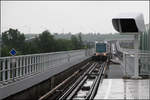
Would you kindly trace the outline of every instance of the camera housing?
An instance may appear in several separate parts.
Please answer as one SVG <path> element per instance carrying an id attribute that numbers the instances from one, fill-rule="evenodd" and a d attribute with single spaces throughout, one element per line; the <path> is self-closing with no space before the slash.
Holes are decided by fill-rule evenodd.
<path id="1" fill-rule="evenodd" d="M 121 33 L 131 33 L 129 34 L 137 33 L 141 33 L 145 31 L 145 26 L 144 21 L 143 14 L 139 13 L 122 13 L 120 14 L 116 17 L 113 18 L 112 21 L 113 26 L 115 30 Z"/>

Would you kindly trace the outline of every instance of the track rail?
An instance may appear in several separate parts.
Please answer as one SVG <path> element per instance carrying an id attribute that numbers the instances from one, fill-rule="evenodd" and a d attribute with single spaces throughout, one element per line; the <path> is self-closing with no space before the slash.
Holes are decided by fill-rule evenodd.
<path id="1" fill-rule="evenodd" d="M 89 69 L 85 71 L 83 75 L 82 73 L 82 76 L 78 78 L 78 80 L 63 94 L 59 99 L 59 100 L 66 99 L 93 99 L 97 91 L 98 86 L 101 80 L 104 73 L 104 68 L 106 64 L 105 62 L 100 64 L 100 63 L 95 62 L 88 68 Z"/>
<path id="2" fill-rule="evenodd" d="M 93 99 L 97 91 L 98 87 L 99 84 L 102 79 L 104 72 L 106 68 L 106 62 L 101 63 L 90 61 L 92 62 L 89 62 L 85 65 L 80 68 L 80 69 L 76 71 L 70 76 L 54 88 L 50 91 L 45 94 L 38 99 L 41 100 L 45 100 L 60 99 L 58 100 L 67 99 Z"/>
<path id="3" fill-rule="evenodd" d="M 58 85 L 50 91 L 46 93 L 37 100 L 48 100 L 57 99 L 61 96 L 62 92 L 63 92 L 69 89 L 67 88 L 76 81 L 84 72 L 86 70 L 90 67 L 88 66 L 91 66 L 93 62 L 89 62 L 85 64 L 85 65 L 80 67 L 80 69 L 76 71 L 70 76 Z"/>

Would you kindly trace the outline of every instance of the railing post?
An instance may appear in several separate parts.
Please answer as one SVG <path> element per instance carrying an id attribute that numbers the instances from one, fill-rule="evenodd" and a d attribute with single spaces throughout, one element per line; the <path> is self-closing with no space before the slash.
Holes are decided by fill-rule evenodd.
<path id="1" fill-rule="evenodd" d="M 15 73 L 16 75 L 15 70 L 16 70 L 15 65 L 16 60 L 13 55 L 11 60 L 12 66 L 12 78 L 14 82 L 15 78 Z"/>
<path id="2" fill-rule="evenodd" d="M 123 64 L 125 77 L 127 76 L 126 69 L 126 55 L 124 51 L 123 54 Z"/>
<path id="3" fill-rule="evenodd" d="M 33 69 L 33 74 L 35 71 L 35 57 L 33 55 L 32 59 L 32 63 Z"/>
<path id="4" fill-rule="evenodd" d="M 33 73 L 32 72 L 32 64 L 31 59 L 32 57 L 30 55 L 29 60 L 29 74 Z"/>
<path id="5" fill-rule="evenodd" d="M 6 77 L 5 79 L 5 71 L 6 73 L 5 68 L 5 60 L 6 62 L 5 58 L 3 61 L 2 68 L 2 81 L 5 81 Z"/>
<path id="6" fill-rule="evenodd" d="M 10 80 L 10 59 L 7 59 L 7 80 Z"/>
<path id="7" fill-rule="evenodd" d="M 37 73 L 39 69 L 37 68 L 39 68 L 38 65 L 39 64 L 38 60 L 38 56 L 36 56 L 36 69 L 37 67 L 36 71 Z"/>
<path id="8" fill-rule="evenodd" d="M 34 74 L 36 71 L 36 58 L 37 57 L 33 56 L 33 62 L 34 70 Z"/>
<path id="9" fill-rule="evenodd" d="M 32 75 L 34 71 L 34 57 L 32 55 L 31 60 L 31 64 L 32 68 L 31 66 L 32 70 Z"/>
<path id="10" fill-rule="evenodd" d="M 19 61 L 17 57 L 16 59 L 16 77 L 20 76 L 19 75 L 19 67 L 18 63 Z"/>
<path id="11" fill-rule="evenodd" d="M 19 62 L 19 73 L 20 75 L 18 76 L 22 76 L 22 57 L 20 57 Z"/>
<path id="12" fill-rule="evenodd" d="M 41 71 L 43 71 L 43 56 L 41 54 L 41 60 L 40 58 L 41 66 Z"/>
<path id="13" fill-rule="evenodd" d="M 40 72 L 40 56 L 37 56 L 37 72 Z"/>
<path id="14" fill-rule="evenodd" d="M 29 72 L 29 68 L 28 57 L 26 57 L 26 74 L 28 75 Z"/>
<path id="15" fill-rule="evenodd" d="M 25 61 L 25 56 L 23 59 L 23 75 L 27 74 L 25 73 L 26 71 L 25 72 L 26 68 Z"/>

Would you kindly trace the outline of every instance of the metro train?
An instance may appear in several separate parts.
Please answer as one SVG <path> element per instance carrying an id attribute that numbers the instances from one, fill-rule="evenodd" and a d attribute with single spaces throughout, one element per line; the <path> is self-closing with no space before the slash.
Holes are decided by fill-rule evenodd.
<path id="1" fill-rule="evenodd" d="M 93 60 L 100 61 L 105 61 L 109 58 L 110 54 L 110 44 L 106 42 L 95 42 L 95 53 L 93 57 Z"/>

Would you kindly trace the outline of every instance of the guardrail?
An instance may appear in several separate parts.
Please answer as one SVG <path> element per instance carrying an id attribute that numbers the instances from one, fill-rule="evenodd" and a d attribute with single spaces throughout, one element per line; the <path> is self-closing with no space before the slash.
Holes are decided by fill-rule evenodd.
<path id="1" fill-rule="evenodd" d="M 125 76 L 133 77 L 134 78 L 138 78 L 139 75 L 150 75 L 150 51 L 140 50 L 136 51 L 135 49 L 129 49 L 121 48 L 119 43 L 118 40 L 115 44 L 115 48 L 117 51 L 117 56 L 120 60 L 118 61 L 120 62 Z"/>
<path id="2" fill-rule="evenodd" d="M 129 76 L 134 76 L 136 72 L 137 71 L 138 71 L 138 75 L 150 75 L 150 53 L 148 52 L 143 52 L 145 53 L 141 52 L 137 52 L 131 53 L 132 52 L 128 53 L 130 52 L 124 52 L 124 68 L 125 66 L 124 70 L 126 75 Z M 135 66 L 136 57 L 139 59 L 137 63 L 138 63 L 139 66 L 136 68 L 138 68 L 136 71 Z"/>
<path id="3" fill-rule="evenodd" d="M 150 53 L 143 53 L 139 55 L 140 59 L 139 60 L 139 72 L 140 70 L 139 74 L 142 75 L 150 75 Z"/>
<path id="4" fill-rule="evenodd" d="M 81 50 L 65 51 L 61 52 L 47 53 L 35 54 L 29 55 L 25 55 L 10 57 L 1 57 L 0 60 L 0 83 L 7 84 L 10 82 L 16 81 L 16 80 L 24 78 L 35 74 L 43 72 L 48 69 L 52 69 L 56 67 L 54 66 L 58 66 L 75 60 L 73 59 L 78 59 L 83 58 L 83 57 L 92 55 L 93 53 L 92 48 L 91 50 L 87 49 L 85 50 Z"/>

